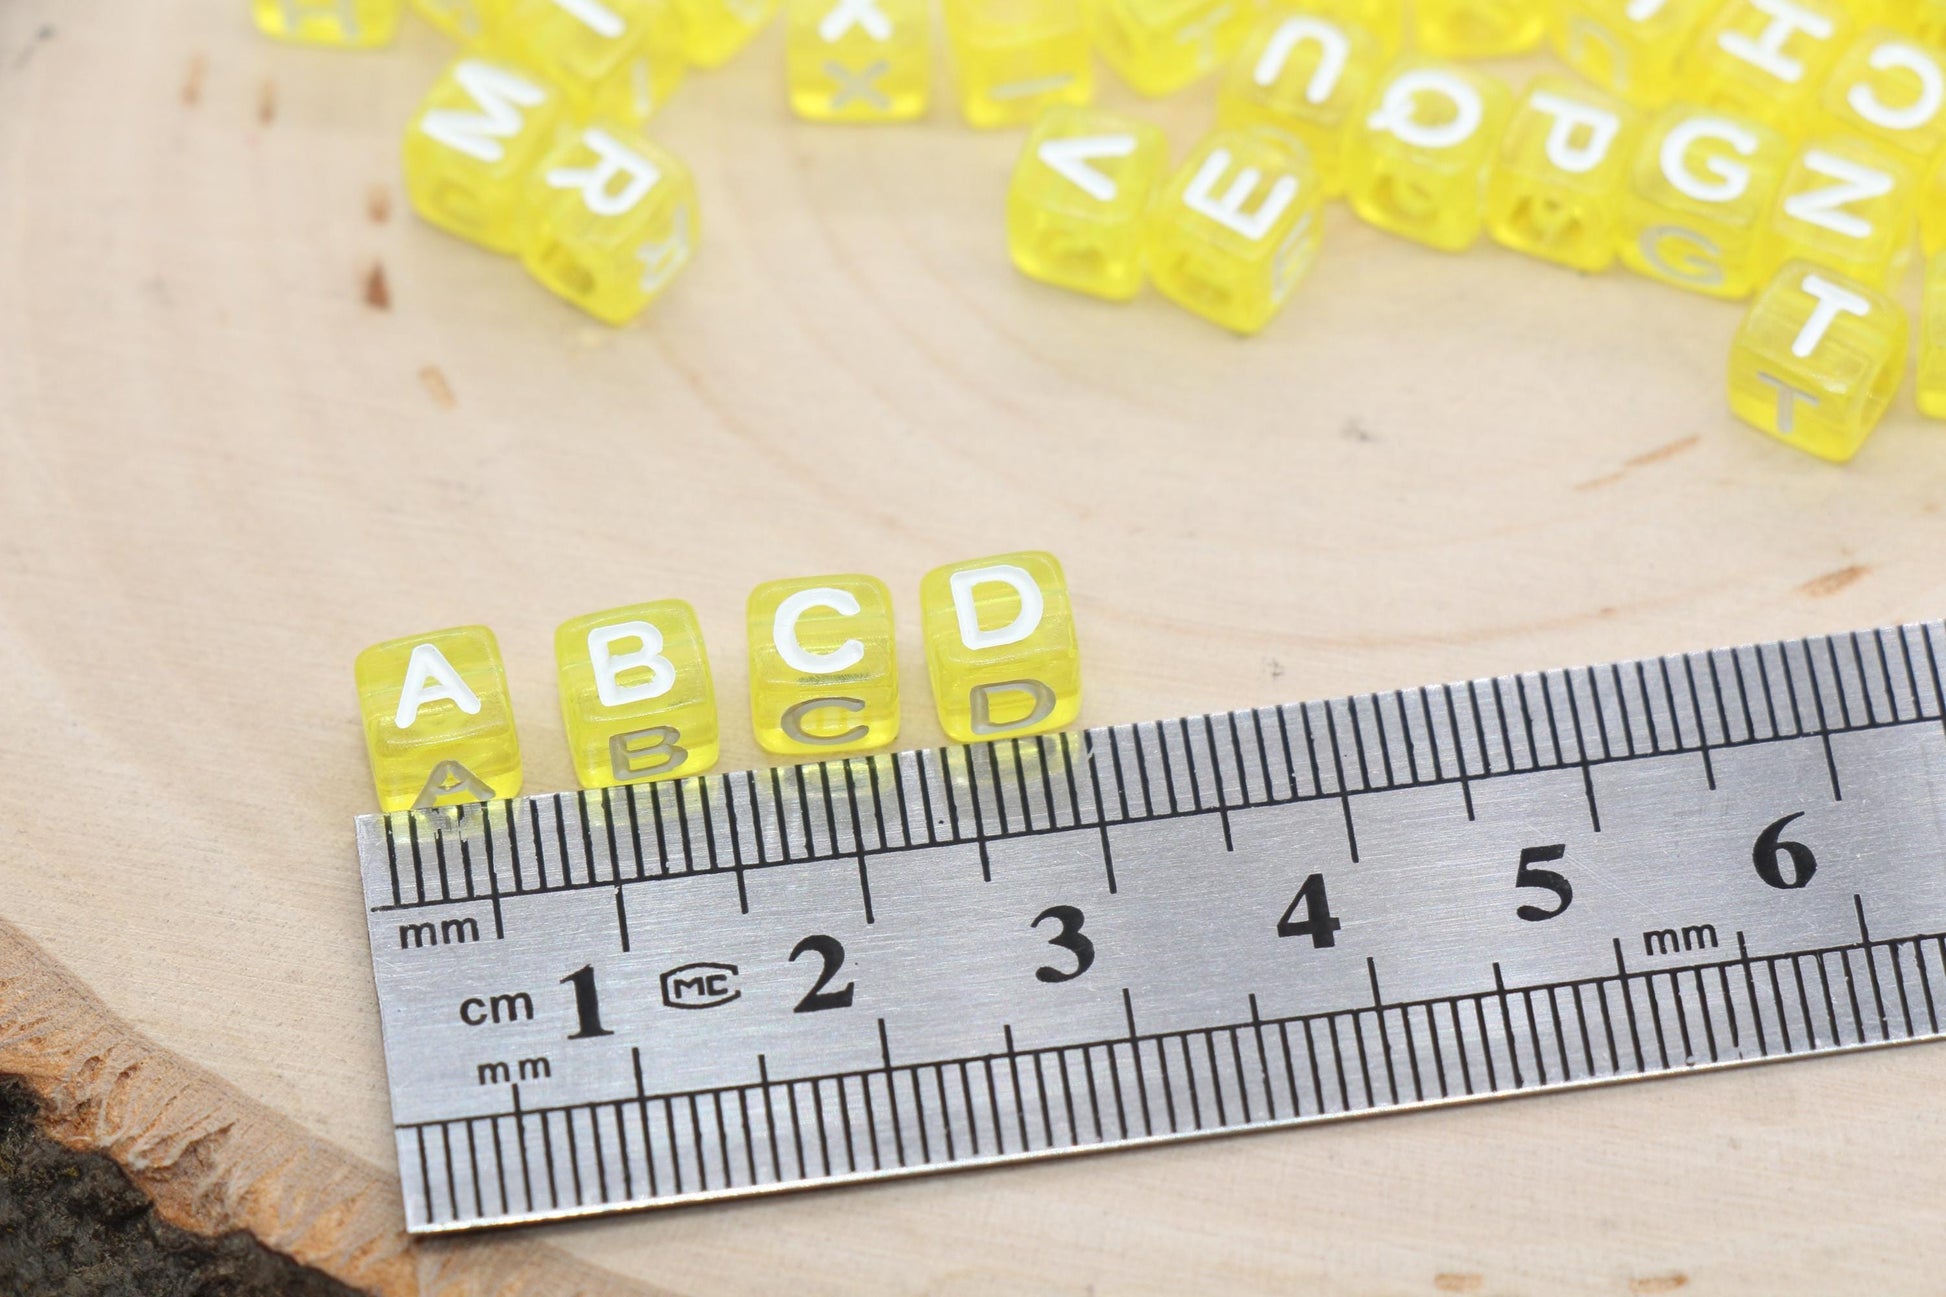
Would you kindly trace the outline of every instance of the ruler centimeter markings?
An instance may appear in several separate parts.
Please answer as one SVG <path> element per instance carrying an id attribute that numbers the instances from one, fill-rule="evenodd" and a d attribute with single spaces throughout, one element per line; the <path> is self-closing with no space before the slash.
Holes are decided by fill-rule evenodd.
<path id="1" fill-rule="evenodd" d="M 1946 996 L 1946 632 L 1937 623 L 1066 734 L 362 818 L 356 823 L 408 1224 L 415 1233 L 541 1220 L 1135 1144 L 1938 1037 Z"/>

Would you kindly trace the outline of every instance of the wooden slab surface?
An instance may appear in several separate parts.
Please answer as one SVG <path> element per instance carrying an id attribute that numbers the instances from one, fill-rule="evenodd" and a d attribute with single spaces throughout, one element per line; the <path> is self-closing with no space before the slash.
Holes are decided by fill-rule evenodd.
<path id="1" fill-rule="evenodd" d="M 947 118 L 889 131 L 801 127 L 786 116 L 776 31 L 725 72 L 693 78 L 654 129 L 696 171 L 705 209 L 702 256 L 648 321 L 624 333 L 593 326 L 501 262 L 417 224 L 400 201 L 395 139 L 444 52 L 419 28 L 388 53 L 349 57 L 272 46 L 250 31 L 239 0 L 9 0 L 0 10 L 0 908 L 0 1069 L 32 1076 L 72 1139 L 112 1150 L 174 1214 L 212 1228 L 234 1225 L 382 1292 L 1624 1294 L 1938 1291 L 1946 1255 L 1946 1050 L 1924 1048 L 1290 1133 L 419 1246 L 400 1239 L 387 1106 L 349 823 L 371 803 L 349 663 L 366 642 L 470 620 L 494 626 L 508 655 L 532 791 L 570 785 L 551 679 L 550 630 L 571 614 L 671 594 L 699 607 L 725 704 L 726 767 L 757 763 L 742 705 L 742 598 L 768 577 L 859 569 L 885 577 L 900 601 L 911 744 L 935 742 L 914 619 L 917 576 L 939 562 L 1032 545 L 1060 554 L 1075 586 L 1092 724 L 1936 616 L 1946 607 L 1946 433 L 1901 406 L 1854 466 L 1834 470 L 1742 430 L 1724 411 L 1725 354 L 1739 311 L 1621 274 L 1583 279 L 1487 247 L 1456 259 L 1402 244 L 1332 212 L 1318 269 L 1266 335 L 1240 342 L 1152 297 L 1117 308 L 1025 283 L 1005 263 L 1000 206 L 1018 135 L 973 135 Z M 1207 86 L 1145 111 L 1185 149 L 1212 111 Z"/>

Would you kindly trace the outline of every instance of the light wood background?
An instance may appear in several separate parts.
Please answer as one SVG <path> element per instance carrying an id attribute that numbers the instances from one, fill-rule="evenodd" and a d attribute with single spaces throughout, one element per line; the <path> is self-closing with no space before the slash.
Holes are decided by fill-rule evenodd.
<path id="1" fill-rule="evenodd" d="M 1946 435 L 1901 404 L 1853 467 L 1822 466 L 1734 424 L 1721 391 L 1737 310 L 1626 275 L 1584 279 L 1487 247 L 1456 259 L 1397 242 L 1333 211 L 1320 265 L 1267 334 L 1241 342 L 1153 297 L 1114 307 L 1026 283 L 1006 264 L 1000 206 L 1018 134 L 974 135 L 948 118 L 888 131 L 803 127 L 787 117 L 775 30 L 725 72 L 692 78 L 654 129 L 696 171 L 705 211 L 702 255 L 648 320 L 622 333 L 588 323 L 501 261 L 417 224 L 400 200 L 395 139 L 444 52 L 417 27 L 393 51 L 352 57 L 271 46 L 250 31 L 241 0 L 6 0 L 0 7 L 0 931 L 0 1068 L 32 1076 L 71 1139 L 112 1150 L 178 1219 L 238 1227 L 377 1291 L 789 1293 L 1921 1293 L 1946 1287 L 1946 1048 L 1905 1050 L 1494 1106 L 418 1246 L 403 1242 L 350 819 L 372 807 L 349 664 L 366 642 L 472 620 L 493 626 L 507 652 L 532 791 L 569 786 L 549 663 L 552 626 L 582 611 L 674 594 L 699 607 L 724 703 L 727 769 L 757 762 L 743 707 L 741 600 L 763 578 L 854 569 L 882 575 L 899 599 L 910 742 L 936 742 L 914 619 L 917 576 L 935 563 L 1031 545 L 1060 554 L 1074 584 L 1092 724 L 1935 616 L 1946 607 Z M 1186 148 L 1212 112 L 1208 86 L 1143 110 Z"/>

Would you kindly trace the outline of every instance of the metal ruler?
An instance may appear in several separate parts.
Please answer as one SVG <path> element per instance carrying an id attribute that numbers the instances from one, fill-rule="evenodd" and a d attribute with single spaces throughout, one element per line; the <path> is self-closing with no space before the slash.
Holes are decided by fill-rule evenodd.
<path id="1" fill-rule="evenodd" d="M 1933 624 L 1028 739 L 359 819 L 357 829 L 408 1224 L 419 1232 L 556 1218 L 1122 1146 L 1938 1037 L 1946 1000 L 1946 633 Z"/>

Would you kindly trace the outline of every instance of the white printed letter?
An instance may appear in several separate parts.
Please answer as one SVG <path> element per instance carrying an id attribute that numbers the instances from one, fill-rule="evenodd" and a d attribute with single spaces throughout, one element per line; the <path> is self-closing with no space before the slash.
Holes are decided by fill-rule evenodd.
<path id="1" fill-rule="evenodd" d="M 1438 68 L 1415 68 L 1397 77 L 1388 85 L 1380 105 L 1367 121 L 1370 128 L 1387 132 L 1415 147 L 1434 149 L 1450 148 L 1469 139 L 1480 126 L 1485 108 L 1475 87 L 1459 76 Z M 1438 95 L 1450 101 L 1451 119 L 1435 124 L 1421 123 L 1415 116 L 1416 100 L 1421 93 Z"/>
<path id="2" fill-rule="evenodd" d="M 1853 212 L 1842 209 L 1850 203 L 1875 199 L 1890 193 L 1894 187 L 1894 178 L 1882 171 L 1822 150 L 1812 149 L 1803 156 L 1807 170 L 1834 180 L 1835 184 L 1788 196 L 1782 205 L 1786 215 L 1855 239 L 1869 238 L 1875 229 L 1870 222 Z"/>
<path id="3" fill-rule="evenodd" d="M 1704 202 L 1732 202 L 1747 191 L 1751 176 L 1748 168 L 1723 158 L 1711 157 L 1704 164 L 1709 176 L 1702 176 L 1689 168 L 1686 156 L 1692 145 L 1702 139 L 1721 140 L 1742 157 L 1751 157 L 1761 143 L 1754 134 L 1737 123 L 1715 116 L 1694 116 L 1680 122 L 1664 136 L 1660 151 L 1660 164 L 1664 175 L 1675 188 L 1691 198 Z"/>
<path id="4" fill-rule="evenodd" d="M 597 216 L 619 216 L 631 210 L 647 195 L 660 178 L 660 172 L 653 164 L 598 127 L 590 127 L 583 132 L 582 142 L 598 155 L 599 161 L 593 166 L 585 168 L 558 168 L 548 171 L 545 182 L 552 188 L 580 190 L 587 208 Z M 624 182 L 616 189 L 617 180 Z"/>
<path id="5" fill-rule="evenodd" d="M 976 651 L 1009 645 L 1024 640 L 1038 628 L 1043 614 L 1043 595 L 1035 579 L 1020 567 L 1008 563 L 950 573 L 949 586 L 956 611 L 961 638 L 966 648 Z M 978 586 L 990 583 L 1009 585 L 1019 598 L 1020 608 L 1013 622 L 992 631 L 981 629 L 974 593 Z"/>
<path id="6" fill-rule="evenodd" d="M 438 647 L 430 643 L 421 643 L 412 648 L 395 716 L 396 728 L 405 729 L 412 727 L 422 704 L 439 700 L 451 700 L 467 715 L 479 714 L 482 705 L 476 694 L 462 679 Z"/>
<path id="7" fill-rule="evenodd" d="M 519 134 L 526 122 L 521 109 L 534 107 L 546 101 L 546 91 L 524 78 L 483 61 L 467 59 L 454 68 L 454 78 L 478 107 L 478 112 L 453 109 L 427 110 L 420 122 L 420 131 L 450 148 L 484 163 L 496 164 L 506 156 L 502 142 Z"/>
<path id="8" fill-rule="evenodd" d="M 1115 197 L 1118 189 L 1113 179 L 1089 164 L 1091 159 L 1125 157 L 1134 153 L 1137 147 L 1135 135 L 1113 135 L 1054 138 L 1043 141 L 1035 151 L 1041 162 L 1064 177 L 1098 202 L 1111 202 Z"/>
<path id="9" fill-rule="evenodd" d="M 1836 28 L 1829 18 L 1787 0 L 1747 0 L 1750 6 L 1769 16 L 1770 21 L 1756 38 L 1734 30 L 1720 33 L 1717 44 L 1724 51 L 1754 65 L 1780 80 L 1794 85 L 1801 80 L 1805 70 L 1802 61 L 1785 54 L 1785 48 L 1793 36 L 1801 32 L 1818 40 L 1831 39 Z"/>
<path id="10" fill-rule="evenodd" d="M 1210 153 L 1184 192 L 1184 203 L 1191 209 L 1251 240 L 1262 239 L 1298 195 L 1299 181 L 1293 176 L 1280 176 L 1253 213 L 1244 210 L 1257 188 L 1263 174 L 1255 167 L 1243 167 L 1220 197 L 1213 193 L 1215 185 L 1232 164 L 1228 150 L 1217 148 Z"/>
<path id="11" fill-rule="evenodd" d="M 1606 158 L 1620 130 L 1621 120 L 1617 115 L 1599 107 L 1540 90 L 1532 97 L 1533 106 L 1553 119 L 1546 143 L 1546 155 L 1555 167 L 1570 174 L 1584 174 L 1594 169 Z"/>
<path id="12" fill-rule="evenodd" d="M 1884 129 L 1899 131 L 1916 129 L 1929 124 L 1946 104 L 1946 74 L 1935 59 L 1916 45 L 1898 41 L 1888 41 L 1876 47 L 1868 58 L 1869 66 L 1876 71 L 1902 70 L 1912 72 L 1919 82 L 1919 94 L 1912 103 L 1904 107 L 1887 106 L 1879 97 L 1870 83 L 1861 81 L 1847 91 L 1847 103 L 1861 118 Z"/>
<path id="13" fill-rule="evenodd" d="M 1305 98 L 1312 104 L 1324 103 L 1336 88 L 1351 53 L 1351 44 L 1342 31 L 1332 24 L 1310 16 L 1294 16 L 1283 21 L 1274 32 L 1254 67 L 1254 82 L 1261 87 L 1271 87 L 1281 75 L 1294 48 L 1306 40 L 1315 41 L 1320 47 L 1319 61 L 1306 85 Z"/>
<path id="14" fill-rule="evenodd" d="M 860 605 L 855 596 L 846 591 L 833 588 L 815 588 L 794 592 L 779 604 L 773 619 L 773 641 L 780 656 L 793 670 L 807 674 L 834 674 L 851 668 L 863 659 L 865 651 L 862 641 L 848 638 L 836 649 L 816 654 L 805 649 L 797 638 L 796 623 L 810 608 L 826 608 L 847 616 L 859 615 Z"/>
<path id="15" fill-rule="evenodd" d="M 1801 359 L 1809 357 L 1816 349 L 1840 314 L 1849 314 L 1863 318 L 1870 314 L 1870 304 L 1868 300 L 1813 273 L 1805 275 L 1801 286 L 1804 292 L 1817 299 L 1819 303 L 1793 343 L 1792 354 Z"/>
<path id="16" fill-rule="evenodd" d="M 661 654 L 664 642 L 661 632 L 653 624 L 642 621 L 631 621 L 592 629 L 587 636 L 587 647 L 601 705 L 608 707 L 617 707 L 650 700 L 667 693 L 675 684 L 677 675 L 674 665 Z M 642 684 L 622 684 L 618 678 L 621 672 L 634 668 L 648 668 L 652 677 Z M 611 651 L 615 642 L 633 639 L 640 642 L 639 649 L 618 654 Z"/>

